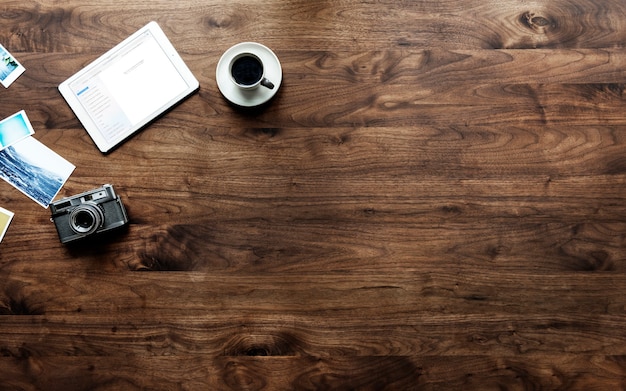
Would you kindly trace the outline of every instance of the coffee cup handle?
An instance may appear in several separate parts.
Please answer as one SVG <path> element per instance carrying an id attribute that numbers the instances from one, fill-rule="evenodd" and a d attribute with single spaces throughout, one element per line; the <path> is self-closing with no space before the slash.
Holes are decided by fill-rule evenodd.
<path id="1" fill-rule="evenodd" d="M 274 84 L 268 79 L 267 78 L 263 78 L 260 84 L 265 87 L 269 89 L 273 89 L 274 88 Z"/>

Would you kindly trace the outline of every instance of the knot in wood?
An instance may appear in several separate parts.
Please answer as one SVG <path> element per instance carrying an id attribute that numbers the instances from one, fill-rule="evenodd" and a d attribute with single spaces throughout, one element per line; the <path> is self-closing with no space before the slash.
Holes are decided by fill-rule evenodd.
<path id="1" fill-rule="evenodd" d="M 556 27 L 556 23 L 549 18 L 542 16 L 536 14 L 532 12 L 527 12 L 521 15 L 520 20 L 523 25 L 535 31 L 540 32 L 545 32 L 547 29 Z"/>

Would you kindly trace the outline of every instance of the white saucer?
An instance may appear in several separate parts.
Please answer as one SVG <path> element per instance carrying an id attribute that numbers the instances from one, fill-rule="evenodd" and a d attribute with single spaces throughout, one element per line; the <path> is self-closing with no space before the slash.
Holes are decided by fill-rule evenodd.
<path id="1" fill-rule="evenodd" d="M 280 62 L 276 55 L 268 48 L 261 44 L 253 42 L 245 42 L 234 45 L 223 54 L 218 63 L 216 70 L 216 80 L 220 91 L 227 100 L 237 105 L 245 107 L 252 107 L 260 105 L 270 100 L 277 92 L 280 87 L 282 80 L 282 70 Z M 242 52 L 250 52 L 258 56 L 264 64 L 265 70 L 265 77 L 271 81 L 275 87 L 271 89 L 261 86 L 253 90 L 244 90 L 236 86 L 232 80 L 230 74 L 229 65 L 232 58 Z"/>

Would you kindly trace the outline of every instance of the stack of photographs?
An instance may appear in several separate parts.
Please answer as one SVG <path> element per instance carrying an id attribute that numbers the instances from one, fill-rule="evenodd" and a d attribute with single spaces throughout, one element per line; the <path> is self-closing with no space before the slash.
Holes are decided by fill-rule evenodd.
<path id="1" fill-rule="evenodd" d="M 24 109 L 0 121 L 0 177 L 43 207 L 47 208 L 76 167 L 31 136 L 35 133 Z M 0 84 L 7 88 L 26 70 L 9 52 L 6 48 L 0 45 Z M 12 212 L 0 207 L 0 240 L 1 242 L 14 215 Z"/>
<path id="2" fill-rule="evenodd" d="M 34 131 L 25 111 L 20 111 L 1 121 L 0 122 L 0 177 L 43 207 L 47 208 L 76 167 L 33 137 Z M 0 242 L 13 216 L 12 212 L 0 208 Z"/>

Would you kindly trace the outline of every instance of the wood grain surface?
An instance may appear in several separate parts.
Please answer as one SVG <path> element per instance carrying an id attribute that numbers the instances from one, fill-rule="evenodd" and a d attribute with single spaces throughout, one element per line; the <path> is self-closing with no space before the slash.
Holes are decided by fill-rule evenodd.
<path id="1" fill-rule="evenodd" d="M 0 185 L 0 205 L 16 214 L 0 247 L 0 390 L 626 390 L 626 2 L 619 0 L 343 0 L 329 1 L 291 0 L 126 0 L 4 0 L 0 6 L 0 42 L 28 69 L 13 85 L 0 91 L 0 118 L 26 109 L 37 139 L 77 166 L 59 196 L 70 196 L 112 182 L 130 214 L 129 229 L 71 247 L 60 244 L 49 212 L 3 181 Z M 158 22 L 202 85 L 197 93 L 107 156 L 100 154 L 56 88 L 61 82 L 151 20 Z M 263 43 L 279 55 L 284 81 L 276 97 L 263 108 L 242 111 L 225 101 L 217 87 L 214 70 L 223 51 L 243 40 Z"/>

